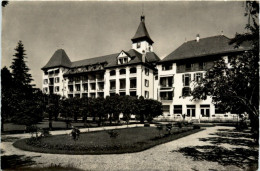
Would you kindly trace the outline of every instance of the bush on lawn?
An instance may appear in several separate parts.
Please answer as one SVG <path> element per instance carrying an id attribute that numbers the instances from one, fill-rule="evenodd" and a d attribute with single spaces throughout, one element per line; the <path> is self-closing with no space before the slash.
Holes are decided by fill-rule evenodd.
<path id="1" fill-rule="evenodd" d="M 72 130 L 71 135 L 74 141 L 76 142 L 79 138 L 80 134 L 80 130 L 77 128 L 75 126 Z"/>
<path id="2" fill-rule="evenodd" d="M 182 122 L 177 122 L 177 126 L 181 129 L 183 126 Z"/>
<path id="3" fill-rule="evenodd" d="M 161 124 L 157 124 L 156 127 L 159 133 L 159 137 L 162 137 L 161 133 L 163 130 L 163 125 Z"/>
<path id="4" fill-rule="evenodd" d="M 109 134 L 110 138 L 116 139 L 118 137 L 119 133 L 117 131 L 111 130 L 107 132 Z"/>
<path id="5" fill-rule="evenodd" d="M 171 123 L 167 123 L 169 124 L 166 124 L 166 130 L 168 131 L 168 135 L 172 134 L 171 133 L 171 129 L 172 131 L 173 125 Z"/>

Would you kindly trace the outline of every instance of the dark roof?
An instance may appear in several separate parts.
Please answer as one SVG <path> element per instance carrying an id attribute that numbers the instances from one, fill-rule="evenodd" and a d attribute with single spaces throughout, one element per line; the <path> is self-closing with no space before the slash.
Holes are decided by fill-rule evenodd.
<path id="1" fill-rule="evenodd" d="M 48 62 L 42 69 L 46 69 L 51 68 L 63 66 L 64 67 L 71 67 L 71 62 L 65 51 L 62 49 L 58 49 L 58 51 L 57 49 L 51 58 Z"/>
<path id="2" fill-rule="evenodd" d="M 118 53 L 114 53 L 116 54 L 113 54 L 97 57 L 92 58 L 88 59 L 81 60 L 73 62 L 72 61 L 72 66 L 71 66 L 72 68 L 77 67 L 89 65 L 92 65 L 102 63 L 114 63 L 114 59 L 116 63 L 116 58 L 118 55 Z"/>
<path id="3" fill-rule="evenodd" d="M 160 61 L 160 59 L 157 55 L 156 53 L 152 52 L 147 52 L 146 55 L 147 62 L 150 62 L 148 63 L 152 62 L 156 62 Z"/>
<path id="4" fill-rule="evenodd" d="M 103 70 L 105 69 L 103 68 L 98 68 L 95 70 L 90 70 L 88 71 L 84 69 L 82 70 L 72 69 L 75 68 L 79 68 L 83 66 L 93 65 L 98 64 L 105 64 L 104 67 L 107 68 L 111 68 L 121 66 L 136 64 L 142 63 L 142 54 L 137 51 L 133 49 L 128 50 L 130 51 L 124 51 L 131 59 L 129 63 L 118 65 L 117 60 L 119 53 L 117 53 L 109 55 L 97 57 L 83 60 L 72 62 L 71 69 L 64 74 L 66 75 L 75 74 L 79 73 L 96 71 Z M 158 56 L 153 52 L 147 52 L 146 55 L 146 62 L 150 63 L 159 61 L 160 60 Z M 121 50 L 120 54 L 122 52 Z"/>
<path id="5" fill-rule="evenodd" d="M 232 45 L 229 44 L 230 40 L 230 39 L 223 35 L 219 35 L 217 36 L 209 37 L 200 39 L 198 43 L 196 40 L 192 40 L 184 43 L 179 47 L 163 59 L 161 60 L 162 62 L 167 61 L 171 61 L 185 59 L 190 58 L 201 57 L 211 55 L 221 54 L 242 51 L 250 49 L 246 46 L 241 45 L 239 48 L 235 48 L 235 45 L 231 44 Z"/>
<path id="6" fill-rule="evenodd" d="M 141 21 L 137 30 L 133 38 L 130 40 L 134 41 L 132 42 L 144 39 L 148 41 L 149 43 L 153 44 L 153 41 L 149 35 L 145 25 L 144 16 L 142 16 L 141 19 Z"/>

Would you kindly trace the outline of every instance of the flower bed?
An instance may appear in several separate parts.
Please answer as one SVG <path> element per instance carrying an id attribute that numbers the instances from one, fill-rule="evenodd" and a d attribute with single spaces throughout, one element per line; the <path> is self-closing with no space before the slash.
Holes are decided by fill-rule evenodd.
<path id="1" fill-rule="evenodd" d="M 171 132 L 171 134 L 165 129 L 159 134 L 157 129 L 154 127 L 141 127 L 137 128 L 130 128 L 114 130 L 118 133 L 118 136 L 113 138 L 109 135 L 108 131 L 101 131 L 85 133 L 81 133 L 79 138 L 76 142 L 68 135 L 60 135 L 45 137 L 39 139 L 33 138 L 19 140 L 14 143 L 14 146 L 21 149 L 29 151 L 41 152 L 46 153 L 71 154 L 107 154 L 128 153 L 142 151 L 151 147 L 174 140 L 197 132 L 202 129 L 193 129 L 193 127 L 174 128 Z"/>

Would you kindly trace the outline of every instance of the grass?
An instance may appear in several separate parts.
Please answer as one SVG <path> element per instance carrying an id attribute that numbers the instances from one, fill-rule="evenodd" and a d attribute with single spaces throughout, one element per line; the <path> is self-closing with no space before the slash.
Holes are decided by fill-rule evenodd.
<path id="1" fill-rule="evenodd" d="M 16 147 L 24 150 L 44 153 L 65 154 L 115 154 L 137 152 L 142 151 L 160 144 L 168 142 L 197 132 L 202 129 L 192 129 L 192 127 L 174 128 L 171 135 L 167 135 L 167 131 L 165 129 L 160 133 L 164 136 L 159 137 L 159 131 L 154 127 L 141 127 L 137 128 L 131 128 L 114 130 L 119 133 L 118 138 L 110 138 L 109 134 L 105 131 L 92 132 L 86 133 L 81 133 L 79 140 L 75 141 L 68 135 L 61 135 L 46 137 L 38 141 L 27 139 L 18 140 L 14 144 L 15 148 Z"/>

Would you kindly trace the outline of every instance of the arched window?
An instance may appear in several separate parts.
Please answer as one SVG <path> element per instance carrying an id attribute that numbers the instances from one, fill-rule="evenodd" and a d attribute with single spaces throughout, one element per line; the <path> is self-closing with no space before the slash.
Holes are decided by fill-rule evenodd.
<path id="1" fill-rule="evenodd" d="M 111 70 L 113 71 L 110 71 L 110 76 L 114 76 L 116 74 L 115 70 Z"/>
<path id="2" fill-rule="evenodd" d="M 130 73 L 136 73 L 136 68 L 134 67 L 132 68 L 130 68 Z"/>
<path id="3" fill-rule="evenodd" d="M 126 70 L 124 69 L 120 69 L 119 73 L 120 71 L 120 75 L 122 75 L 126 74 Z"/>

